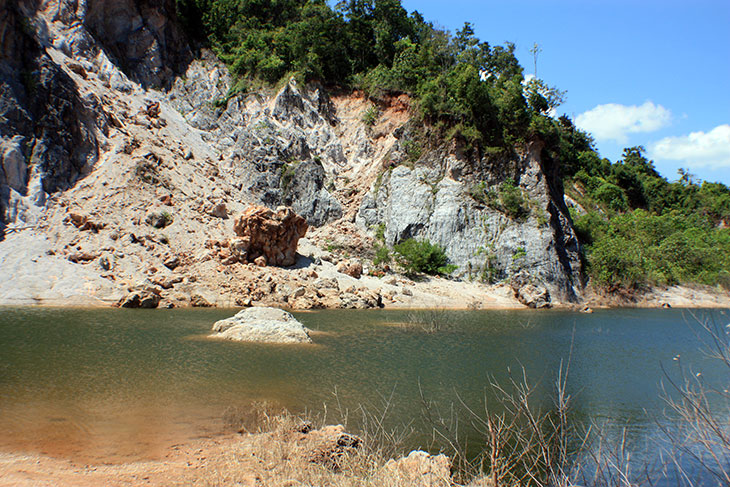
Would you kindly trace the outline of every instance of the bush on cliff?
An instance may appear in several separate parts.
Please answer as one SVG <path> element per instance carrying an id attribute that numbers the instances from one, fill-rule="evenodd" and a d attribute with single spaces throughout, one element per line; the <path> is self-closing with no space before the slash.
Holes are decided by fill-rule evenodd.
<path id="1" fill-rule="evenodd" d="M 431 275 L 449 274 L 456 270 L 456 266 L 448 264 L 448 258 L 443 247 L 431 243 L 427 240 L 418 240 L 410 238 L 394 246 L 394 250 L 397 262 L 402 266 L 407 273 L 412 274 L 423 273 Z"/>

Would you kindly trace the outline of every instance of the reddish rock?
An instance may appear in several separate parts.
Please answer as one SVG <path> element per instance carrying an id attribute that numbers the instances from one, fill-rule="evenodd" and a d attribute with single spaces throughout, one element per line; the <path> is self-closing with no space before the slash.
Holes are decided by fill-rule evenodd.
<path id="1" fill-rule="evenodd" d="M 192 307 L 202 307 L 205 308 L 214 306 L 205 299 L 205 298 L 198 294 L 196 294 L 192 296 L 191 297 L 190 303 Z"/>
<path id="2" fill-rule="evenodd" d="M 316 463 L 326 466 L 338 471 L 345 456 L 357 450 L 362 445 L 362 439 L 356 436 L 346 433 L 342 425 L 336 426 L 326 426 L 318 430 L 312 431 L 303 435 L 299 442 L 308 454 L 310 461 Z"/>
<path id="3" fill-rule="evenodd" d="M 159 290 L 149 286 L 140 285 L 134 288 L 129 288 L 129 294 L 121 299 L 117 304 L 117 306 L 127 308 L 157 308 L 161 299 Z"/>
<path id="4" fill-rule="evenodd" d="M 87 252 L 78 252 L 67 255 L 67 259 L 74 263 L 81 263 L 88 262 L 94 260 L 97 256 L 94 254 Z"/>
<path id="5" fill-rule="evenodd" d="M 308 227 L 305 219 L 295 213 L 289 207 L 279 207 L 276 211 L 260 206 L 253 206 L 234 219 L 234 231 L 239 238 L 236 243 L 238 255 L 245 255 L 246 261 L 261 265 L 259 257 L 265 257 L 264 265 L 283 266 L 290 266 L 296 263 L 296 250 L 299 239 L 305 235 Z"/>
<path id="6" fill-rule="evenodd" d="M 104 228 L 105 224 L 97 223 L 89 220 L 87 216 L 82 215 L 75 213 L 69 213 L 67 216 L 67 221 L 71 223 L 81 231 L 90 230 L 95 233 Z"/>
<path id="7" fill-rule="evenodd" d="M 354 278 L 358 279 L 362 276 L 363 270 L 362 263 L 355 261 L 343 261 L 337 265 L 337 271 L 344 274 L 348 275 Z"/>
<path id="8" fill-rule="evenodd" d="M 179 257 L 175 255 L 170 255 L 172 256 L 167 257 L 163 263 L 168 269 L 173 270 L 179 266 L 181 262 L 180 261 Z"/>

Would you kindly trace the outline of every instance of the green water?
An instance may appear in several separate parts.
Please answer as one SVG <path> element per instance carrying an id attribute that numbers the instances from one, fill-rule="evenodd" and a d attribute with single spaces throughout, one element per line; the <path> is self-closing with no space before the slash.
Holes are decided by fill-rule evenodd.
<path id="1" fill-rule="evenodd" d="M 460 399 L 476 406 L 486 397 L 489 401 L 488 378 L 504 383 L 510 370 L 518 375 L 523 366 L 530 381 L 539 384 L 535 399 L 547 403 L 557 370 L 570 359 L 568 386 L 578 417 L 626 425 L 638 436 L 653 424 L 652 415 L 660 414 L 665 407 L 658 390 L 663 365 L 671 371 L 676 354 L 710 379 L 724 380 L 723 371 L 701 353 L 697 330 L 692 318 L 677 310 L 602 310 L 590 315 L 564 312 L 506 311 L 451 312 L 439 317 L 451 325 L 435 334 L 393 325 L 407 320 L 407 311 L 326 311 L 295 314 L 313 333 L 315 345 L 289 346 L 244 344 L 206 339 L 213 321 L 232 315 L 236 310 L 79 310 L 27 308 L 1 308 L 0 313 L 0 432 L 0 449 L 41 452 L 88 461 L 114 461 L 160 455 L 169 445 L 226 430 L 224 415 L 233 408 L 246 409 L 253 401 L 263 401 L 298 412 L 308 409 L 322 412 L 325 403 L 331 420 L 337 422 L 336 405 L 352 411 L 360 404 L 376 407 L 384 396 L 392 396 L 390 421 L 394 424 L 412 422 L 418 428 L 422 421 L 421 393 L 443 408 Z"/>

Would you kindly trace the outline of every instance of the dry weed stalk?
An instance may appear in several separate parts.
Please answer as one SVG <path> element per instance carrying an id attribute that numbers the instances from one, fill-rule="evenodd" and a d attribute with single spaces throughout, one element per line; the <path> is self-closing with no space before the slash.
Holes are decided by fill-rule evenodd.
<path id="1" fill-rule="evenodd" d="M 707 356 L 719 362 L 722 370 L 721 383 L 714 383 L 699 372 L 694 372 L 691 366 L 685 366 L 678 355 L 674 360 L 680 376 L 675 380 L 662 366 L 667 386 L 662 384 L 666 403 L 670 411 L 680 419 L 680 429 L 673 429 L 659 422 L 660 428 L 666 437 L 670 446 L 667 453 L 670 463 L 679 484 L 688 486 L 705 485 L 709 482 L 724 486 L 730 485 L 730 323 L 719 323 L 728 319 L 726 314 L 718 315 L 690 313 L 694 321 L 700 325 L 700 339 L 704 346 Z"/>
<path id="2" fill-rule="evenodd" d="M 415 328 L 427 333 L 436 333 L 447 330 L 452 329 L 459 320 L 458 312 L 448 310 L 441 308 L 412 311 L 407 314 L 406 321 L 403 326 L 409 328 Z"/>
<path id="3" fill-rule="evenodd" d="M 491 487 L 545 485 L 559 486 L 571 485 L 570 478 L 575 466 L 575 460 L 578 449 L 574 447 L 577 438 L 579 446 L 584 443 L 569 418 L 570 398 L 565 389 L 568 367 L 561 366 L 555 385 L 555 397 L 553 405 L 545 411 L 533 405 L 536 386 L 529 383 L 525 369 L 521 369 L 520 378 L 515 378 L 510 371 L 507 386 L 500 385 L 494 378 L 490 379 L 491 394 L 495 399 L 492 405 L 485 396 L 482 412 L 475 410 L 457 395 L 458 401 L 471 428 L 480 435 L 480 444 L 475 446 L 481 451 L 476 455 L 471 454 L 467 436 L 459 431 L 461 420 L 455 406 L 450 407 L 448 416 L 441 415 L 433 402 L 426 400 L 421 389 L 421 397 L 426 420 L 432 426 L 435 442 L 442 445 L 453 458 L 456 479 L 462 483 L 482 477 L 481 483 L 486 480 Z"/>
<path id="4" fill-rule="evenodd" d="M 431 431 L 432 451 L 438 449 L 452 457 L 454 485 L 487 486 L 491 487 L 536 486 L 564 487 L 578 485 L 601 487 L 631 487 L 643 485 L 672 485 L 694 487 L 709 485 L 728 486 L 730 482 L 730 325 L 720 326 L 715 319 L 693 316 L 702 329 L 702 336 L 710 356 L 720 361 L 724 371 L 721 384 L 715 385 L 676 359 L 680 379 L 675 379 L 665 370 L 666 387 L 662 392 L 671 414 L 655 421 L 669 444 L 650 444 L 648 448 L 661 449 L 659 461 L 632 457 L 625 428 L 618 434 L 611 434 L 604 425 L 594 423 L 585 428 L 571 414 L 571 398 L 566 389 L 570 360 L 561 363 L 553 388 L 553 402 L 546 408 L 537 405 L 537 385 L 530 384 L 524 366 L 516 377 L 510 372 L 504 386 L 492 377 L 489 382 L 490 394 L 485 396 L 482 410 L 475 410 L 457 394 L 457 400 L 443 415 L 434 401 L 428 400 L 419 382 L 419 388 L 424 418 Z M 365 445 L 343 459 L 339 473 L 311 465 L 303 468 L 294 464 L 277 468 L 284 473 L 303 485 L 360 486 L 406 486 L 409 481 L 382 467 L 388 460 L 402 455 L 415 429 L 412 422 L 398 427 L 391 427 L 388 418 L 393 409 L 395 393 L 395 387 L 388 395 L 380 395 L 377 407 L 360 405 L 353 413 L 343 408 L 338 392 L 334 394 L 338 419 L 345 427 L 355 426 Z M 293 416 L 272 416 L 270 408 L 256 414 L 267 428 L 290 428 Z M 292 458 L 291 452 L 274 450 L 270 453 L 280 462 Z M 471 444 L 464 423 L 478 434 L 478 444 Z M 328 423 L 326 406 L 316 422 L 321 426 Z"/>

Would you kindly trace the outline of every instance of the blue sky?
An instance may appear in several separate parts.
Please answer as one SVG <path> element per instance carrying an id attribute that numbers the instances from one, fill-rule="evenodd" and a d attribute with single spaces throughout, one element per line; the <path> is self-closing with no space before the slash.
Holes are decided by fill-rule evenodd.
<path id="1" fill-rule="evenodd" d="M 425 1 L 403 0 L 402 4 L 409 11 L 418 10 L 428 20 L 453 32 L 469 20 L 474 26 L 477 36 L 493 45 L 511 41 L 517 45 L 517 55 L 527 74 L 533 73 L 533 58 L 529 50 L 535 42 L 541 46 L 536 73 L 549 84 L 567 91 L 567 100 L 558 110 L 558 114 L 566 113 L 580 126 L 593 134 L 601 155 L 614 161 L 619 160 L 624 147 L 644 145 L 659 171 L 670 180 L 676 180 L 678 167 L 687 168 L 701 179 L 730 184 L 730 0 L 632 0 L 523 0 L 481 1 L 475 0 Z"/>

